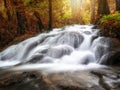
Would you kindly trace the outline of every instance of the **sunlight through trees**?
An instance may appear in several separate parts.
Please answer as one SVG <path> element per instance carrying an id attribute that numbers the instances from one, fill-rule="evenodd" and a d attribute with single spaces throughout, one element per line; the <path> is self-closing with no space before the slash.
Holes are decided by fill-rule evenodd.
<path id="1" fill-rule="evenodd" d="M 119 10 L 120 4 L 120 0 L 0 0 L 0 28 L 1 32 L 0 33 L 1 39 L 5 41 L 5 43 L 10 41 L 14 39 L 16 37 L 27 33 L 32 35 L 37 33 L 41 33 L 46 31 L 49 30 L 47 29 L 52 30 L 52 28 L 62 27 L 67 25 L 78 24 L 100 24 L 100 19 L 105 15 L 110 13 L 110 17 L 111 16 L 115 14 L 117 12 L 115 11 L 120 12 L 120 8 Z M 7 41 L 5 38 L 5 37 L 10 37 Z M 1 46 L 4 46 L 4 42 L 2 42 Z M 52 6 L 51 8 L 49 1 L 50 3 L 51 1 Z M 109 16 L 109 15 L 107 16 L 108 18 Z"/>

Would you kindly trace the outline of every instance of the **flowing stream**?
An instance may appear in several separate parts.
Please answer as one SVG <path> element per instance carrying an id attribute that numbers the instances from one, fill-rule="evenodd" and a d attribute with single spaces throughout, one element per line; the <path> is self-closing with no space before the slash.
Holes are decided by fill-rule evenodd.
<path id="1" fill-rule="evenodd" d="M 107 57 L 109 57 L 109 53 L 112 52 L 112 43 L 110 39 L 105 37 L 100 36 L 99 31 L 98 29 L 93 29 L 94 26 L 92 25 L 74 25 L 70 26 L 67 26 L 62 28 L 52 29 L 54 30 L 48 33 L 44 33 L 28 39 L 18 44 L 10 46 L 10 47 L 0 53 L 0 67 L 3 68 L 8 68 L 13 66 L 17 66 L 17 67 L 13 69 L 18 70 L 33 69 L 48 70 L 60 71 L 71 70 L 82 70 L 86 69 L 95 68 L 104 67 L 105 64 L 107 64 Z"/>

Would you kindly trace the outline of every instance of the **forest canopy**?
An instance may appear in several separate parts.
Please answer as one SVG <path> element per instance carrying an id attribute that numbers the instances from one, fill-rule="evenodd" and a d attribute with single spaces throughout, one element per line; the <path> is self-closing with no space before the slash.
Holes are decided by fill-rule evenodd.
<path id="1" fill-rule="evenodd" d="M 16 37 L 23 36 L 22 38 L 27 38 L 25 37 L 31 36 L 35 34 L 40 33 L 47 31 L 49 31 L 53 28 L 62 27 L 66 25 L 79 24 L 95 24 L 100 25 L 104 30 L 106 23 L 105 21 L 107 20 L 103 21 L 103 20 L 106 16 L 108 17 L 114 15 L 116 12 L 116 10 L 119 14 L 120 8 L 120 0 L 0 0 L 0 32 L 1 41 L 5 41 L 3 42 L 1 42 L 0 47 L 2 47 L 15 39 Z M 108 19 L 107 24 L 109 27 L 109 21 Z M 116 24 L 117 26 L 119 25 L 117 24 Z M 7 40 L 5 39 L 8 38 Z"/>

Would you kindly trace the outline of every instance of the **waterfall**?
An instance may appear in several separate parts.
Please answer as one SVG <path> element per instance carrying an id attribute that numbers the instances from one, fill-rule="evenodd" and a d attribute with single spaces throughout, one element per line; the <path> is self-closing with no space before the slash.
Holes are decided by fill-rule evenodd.
<path id="1" fill-rule="evenodd" d="M 112 51 L 111 47 L 112 43 L 110 39 L 105 37 L 99 36 L 99 32 L 100 33 L 98 29 L 93 29 L 94 26 L 92 25 L 74 25 L 70 26 L 67 26 L 62 28 L 52 29 L 54 30 L 48 33 L 43 33 L 34 37 L 28 39 L 24 41 L 19 43 L 20 44 L 13 45 L 9 47 L 5 50 L 1 52 L 0 53 L 0 67 L 4 68 L 5 67 L 13 66 L 18 65 L 22 65 L 21 68 L 28 68 L 46 68 L 44 67 L 51 68 L 51 67 L 54 68 L 56 70 L 60 69 L 60 70 L 64 69 L 69 70 L 73 69 L 74 70 L 78 69 L 83 68 L 83 69 L 88 66 L 92 67 L 92 68 L 101 66 L 101 64 L 107 60 L 103 60 L 103 56 L 107 55 Z"/>

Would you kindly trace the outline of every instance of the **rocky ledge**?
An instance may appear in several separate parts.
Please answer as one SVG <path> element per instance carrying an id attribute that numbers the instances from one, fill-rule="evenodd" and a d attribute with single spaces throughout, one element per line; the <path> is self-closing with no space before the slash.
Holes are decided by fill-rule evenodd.
<path id="1" fill-rule="evenodd" d="M 92 70 L 82 71 L 68 72 L 50 73 L 43 73 L 40 71 L 35 71 L 37 70 L 31 71 L 18 71 L 14 72 L 10 71 L 0 73 L 0 90 L 120 90 L 120 72 L 118 71 L 116 71 L 110 68 L 104 68 L 100 69 Z"/>

